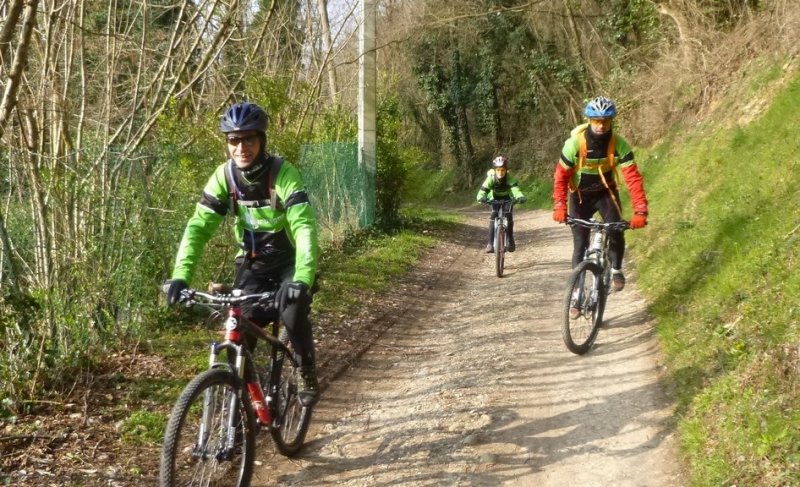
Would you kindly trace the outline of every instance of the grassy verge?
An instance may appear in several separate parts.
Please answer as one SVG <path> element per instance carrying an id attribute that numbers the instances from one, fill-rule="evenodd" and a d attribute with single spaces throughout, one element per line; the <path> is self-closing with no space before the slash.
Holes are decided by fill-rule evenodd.
<path id="1" fill-rule="evenodd" d="M 727 485 L 771 486 L 800 485 L 800 305 L 800 272 L 797 255 L 800 226 L 800 146 L 796 132 L 800 122 L 800 76 L 790 82 L 758 119 L 739 125 L 694 127 L 691 132 L 679 132 L 640 159 L 651 203 L 651 223 L 645 231 L 631 232 L 630 240 L 641 287 L 648 295 L 679 399 L 680 439 L 692 471 L 694 486 Z"/>
<path id="2" fill-rule="evenodd" d="M 475 204 L 478 187 L 467 190 L 456 190 L 453 182 L 456 176 L 450 171 L 435 171 L 420 169 L 414 169 L 410 174 L 408 198 L 420 205 L 457 206 Z M 525 208 L 550 208 L 552 204 L 552 181 L 548 180 L 543 181 L 532 177 L 523 176 L 518 176 L 519 182 L 519 187 L 528 200 L 525 204 Z M 482 179 L 476 184 L 483 183 Z"/>
<path id="3" fill-rule="evenodd" d="M 315 296 L 314 309 L 315 313 L 348 313 L 357 307 L 365 293 L 375 294 L 385 291 L 392 282 L 412 268 L 427 249 L 435 245 L 436 241 L 460 221 L 457 216 L 435 210 L 413 207 L 404 209 L 403 225 L 396 231 L 388 233 L 367 231 L 351 236 L 342 248 L 326 252 L 321 263 L 321 291 Z"/>

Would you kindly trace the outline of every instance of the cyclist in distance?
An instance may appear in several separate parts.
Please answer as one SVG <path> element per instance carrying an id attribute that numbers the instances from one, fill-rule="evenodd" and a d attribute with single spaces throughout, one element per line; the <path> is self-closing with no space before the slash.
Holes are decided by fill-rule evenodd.
<path id="1" fill-rule="evenodd" d="M 235 231 L 242 248 L 235 258 L 236 277 L 234 285 L 246 294 L 271 291 L 279 283 L 275 302 L 287 330 L 300 367 L 298 397 L 304 406 L 313 406 L 319 398 L 319 387 L 315 366 L 315 352 L 309 315 L 312 299 L 310 290 L 314 284 L 319 250 L 315 215 L 302 178 L 295 166 L 267 152 L 267 133 L 268 115 L 256 104 L 245 102 L 230 106 L 221 119 L 220 130 L 224 135 L 230 159 L 216 168 L 208 181 L 183 233 L 167 293 L 168 302 L 171 306 L 179 301 L 181 291 L 187 288 L 204 248 L 227 214 L 235 216 Z M 245 315 L 256 323 L 265 324 L 270 321 L 270 311 L 260 305 L 245 309 Z"/>
<path id="2" fill-rule="evenodd" d="M 555 168 L 553 197 L 554 203 L 553 218 L 556 222 L 565 223 L 568 213 L 572 218 L 589 219 L 598 211 L 606 223 L 620 221 L 622 217 L 619 196 L 617 168 L 621 172 L 631 198 L 634 214 L 630 221 L 630 229 L 642 228 L 647 224 L 648 204 L 642 177 L 634 160 L 634 154 L 628 142 L 613 131 L 613 120 L 617 113 L 615 102 L 605 97 L 597 97 L 587 103 L 583 112 L 589 121 L 573 129 L 564 144 L 560 159 Z M 609 232 L 609 254 L 612 270 L 612 286 L 615 291 L 621 291 L 626 284 L 622 268 L 625 246 L 623 231 Z M 590 229 L 579 226 L 572 226 L 573 244 L 572 268 L 580 263 L 589 244 Z"/>
<path id="3" fill-rule="evenodd" d="M 494 158 L 492 162 L 492 167 L 489 171 L 477 194 L 478 202 L 485 203 L 491 200 L 500 201 L 514 200 L 521 203 L 525 202 L 526 198 L 518 187 L 518 180 L 508 172 L 508 160 L 506 156 L 501 155 Z M 485 251 L 489 253 L 494 253 L 494 245 L 495 219 L 497 215 L 497 211 L 493 209 L 489 219 L 489 239 Z M 507 213 L 507 229 L 508 241 L 506 249 L 510 252 L 515 252 L 515 242 L 513 234 L 513 214 Z"/>

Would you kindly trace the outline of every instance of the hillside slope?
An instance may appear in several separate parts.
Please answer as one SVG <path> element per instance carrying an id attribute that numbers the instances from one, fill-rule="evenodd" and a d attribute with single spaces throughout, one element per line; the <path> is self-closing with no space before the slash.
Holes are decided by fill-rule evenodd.
<path id="1" fill-rule="evenodd" d="M 717 101 L 716 115 L 701 123 L 679 126 L 652 149 L 638 153 L 651 204 L 651 223 L 644 232 L 634 232 L 630 240 L 640 284 L 659 323 L 658 329 L 666 355 L 671 377 L 681 400 L 678 412 L 681 444 L 693 471 L 695 485 L 736 485 L 769 486 L 800 485 L 800 324 L 800 277 L 797 255 L 800 220 L 800 143 L 796 132 L 800 126 L 800 75 L 791 59 L 775 57 L 750 63 Z"/>

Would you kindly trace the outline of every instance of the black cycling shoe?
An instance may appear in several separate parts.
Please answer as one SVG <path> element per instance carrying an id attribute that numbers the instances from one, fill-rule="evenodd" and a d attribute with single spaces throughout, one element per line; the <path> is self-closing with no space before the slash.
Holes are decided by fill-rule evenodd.
<path id="1" fill-rule="evenodd" d="M 314 365 L 303 366 L 298 369 L 297 381 L 298 393 L 298 398 L 301 404 L 306 407 L 312 407 L 318 402 L 319 398 L 320 389 Z"/>
<path id="2" fill-rule="evenodd" d="M 612 287 L 613 291 L 618 292 L 622 291 L 624 289 L 626 281 L 624 275 L 621 271 L 615 272 L 612 271 L 611 279 L 612 283 Z"/>
<path id="3" fill-rule="evenodd" d="M 514 252 L 515 250 L 515 242 L 513 239 L 509 239 L 508 244 L 507 242 L 506 250 L 509 252 Z"/>

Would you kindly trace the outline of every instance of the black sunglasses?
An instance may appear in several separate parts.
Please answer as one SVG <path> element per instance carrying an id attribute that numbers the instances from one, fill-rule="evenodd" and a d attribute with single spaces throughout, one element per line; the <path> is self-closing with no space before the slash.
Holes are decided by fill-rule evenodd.
<path id="1" fill-rule="evenodd" d="M 251 147 L 256 145 L 259 139 L 259 135 L 249 135 L 244 137 L 232 136 L 227 136 L 227 143 L 231 146 L 238 146 L 239 144 L 243 144 L 248 147 Z"/>

